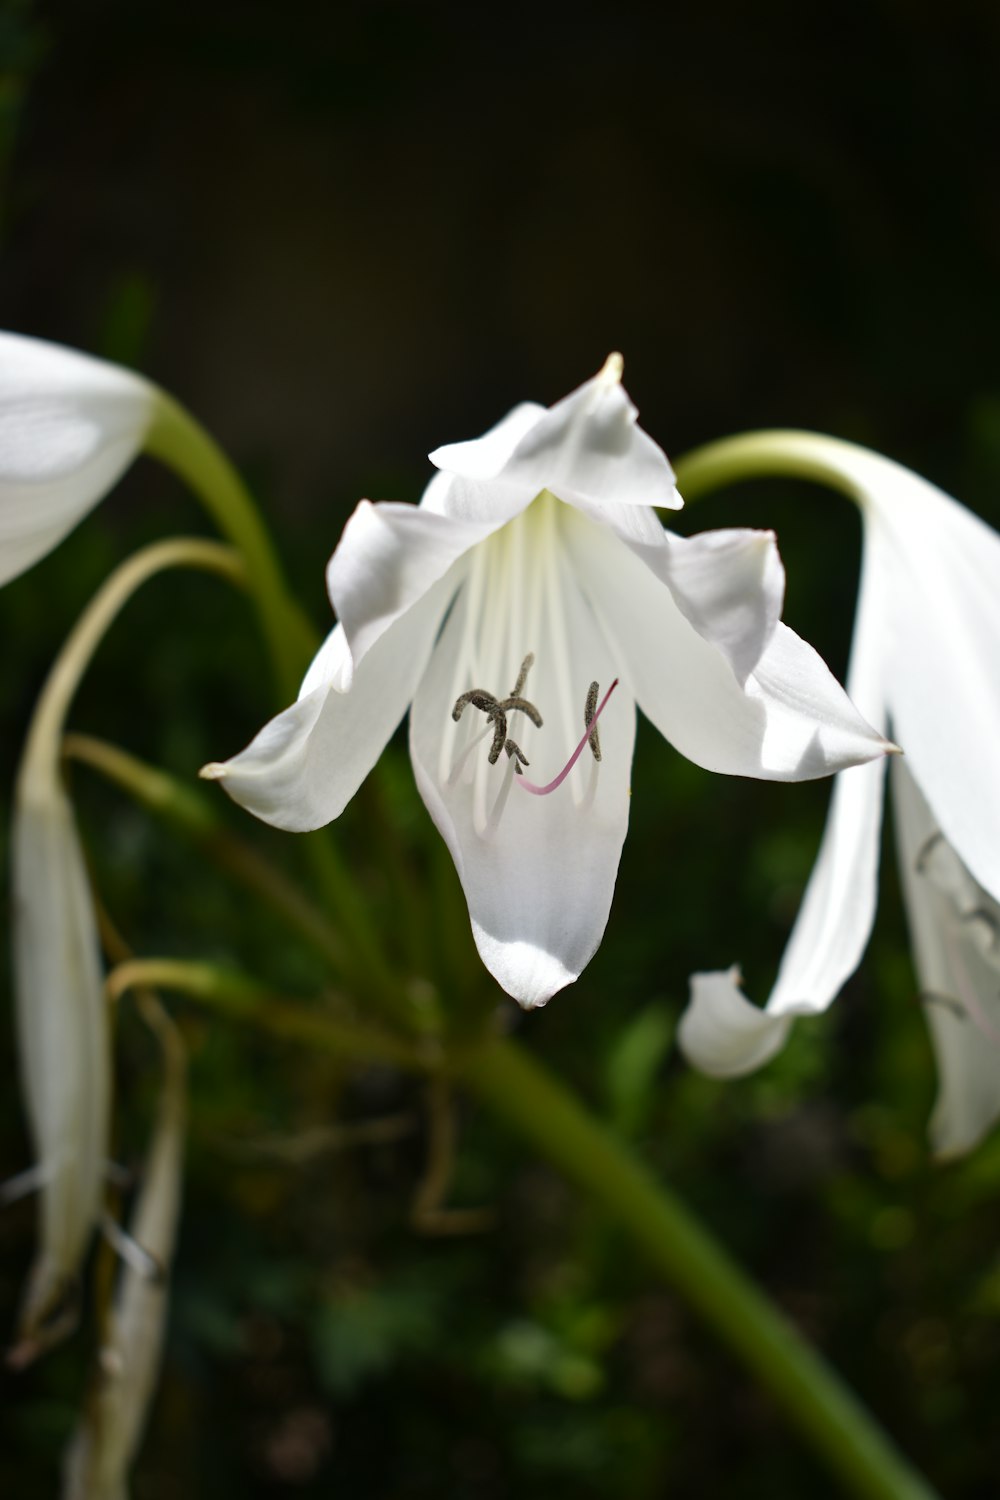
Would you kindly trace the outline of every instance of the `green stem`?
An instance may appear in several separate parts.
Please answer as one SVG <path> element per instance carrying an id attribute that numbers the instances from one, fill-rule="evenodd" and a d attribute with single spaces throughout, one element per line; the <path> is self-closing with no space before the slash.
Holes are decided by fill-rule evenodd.
<path id="1" fill-rule="evenodd" d="M 860 465 L 889 464 L 878 456 L 845 441 L 805 431 L 773 429 L 740 434 L 704 445 L 681 457 L 674 465 L 679 489 L 686 501 L 692 501 L 726 485 L 762 477 L 789 477 L 832 486 L 859 504 L 864 504 L 865 490 L 859 474 L 853 473 Z"/>
<path id="2" fill-rule="evenodd" d="M 125 961 L 112 970 L 106 981 L 109 997 L 116 1001 L 131 988 L 147 988 L 179 994 L 209 1006 L 212 1010 L 284 1040 L 294 1041 L 347 1062 L 390 1064 L 408 1071 L 427 1073 L 441 1070 L 441 1051 L 435 1046 L 422 1046 L 373 1027 L 344 1020 L 325 1011 L 275 994 L 243 975 L 210 963 L 156 958 Z"/>
<path id="3" fill-rule="evenodd" d="M 125 604 L 144 583 L 161 571 L 176 567 L 188 567 L 216 572 L 241 587 L 246 585 L 246 575 L 238 554 L 229 546 L 199 538 L 172 538 L 141 549 L 114 570 L 88 604 L 59 653 L 39 696 L 25 743 L 19 776 L 23 782 L 39 777 L 47 784 L 56 773 L 63 725 L 77 687 L 103 637 Z"/>
<path id="4" fill-rule="evenodd" d="M 282 705 L 295 700 L 306 665 L 319 646 L 316 634 L 289 593 L 275 550 L 254 502 L 222 449 L 182 406 L 160 390 L 145 449 L 173 469 L 196 493 L 223 533 L 238 547 L 245 561 L 251 594 L 256 604 L 278 684 Z M 354 876 L 346 869 L 329 837 L 320 832 L 303 836 L 309 858 L 325 896 L 341 918 L 357 954 L 359 971 L 372 978 L 384 997 L 398 992 L 365 903 L 358 896 Z"/>
<path id="5" fill-rule="evenodd" d="M 270 995 L 252 981 L 209 965 L 150 959 L 119 965 L 108 982 L 116 995 L 133 984 L 173 990 L 271 1034 L 347 1060 L 388 1063 L 422 1073 L 446 1072 L 463 1084 L 601 1206 L 762 1383 L 800 1431 L 827 1460 L 852 1495 L 871 1500 L 935 1500 L 934 1491 L 907 1463 L 861 1404 L 690 1213 L 569 1090 L 512 1041 L 492 1040 L 466 1049 L 442 1051 L 332 1017 L 317 1009 Z"/>
<path id="6" fill-rule="evenodd" d="M 857 1399 L 699 1223 L 560 1082 L 512 1042 L 501 1042 L 466 1057 L 457 1070 L 468 1087 L 613 1217 L 667 1280 L 679 1291 L 770 1392 L 782 1409 L 845 1483 L 847 1493 L 871 1500 L 933 1500 L 934 1491 L 907 1463 Z"/>
<path id="7" fill-rule="evenodd" d="M 226 828 L 217 809 L 218 804 L 175 776 L 144 762 L 119 747 L 84 734 L 68 734 L 63 741 L 63 755 L 94 770 L 128 794 L 143 807 L 178 830 L 219 867 L 268 904 L 340 972 L 350 968 L 349 956 L 342 940 L 325 916 L 284 873 Z"/>
<path id="8" fill-rule="evenodd" d="M 146 440 L 146 450 L 175 471 L 196 493 L 220 529 L 242 553 L 283 701 L 295 699 L 303 672 L 318 643 L 311 626 L 289 594 L 276 553 L 258 511 L 237 472 L 219 446 L 185 409 L 164 393 L 159 391 L 152 424 Z"/>

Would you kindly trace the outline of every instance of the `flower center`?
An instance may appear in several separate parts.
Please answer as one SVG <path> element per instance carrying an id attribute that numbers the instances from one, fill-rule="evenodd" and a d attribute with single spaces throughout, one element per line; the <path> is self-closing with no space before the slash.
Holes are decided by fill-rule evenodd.
<path id="1" fill-rule="evenodd" d="M 584 733 L 562 770 L 551 782 L 542 787 L 523 778 L 517 783 L 522 790 L 541 796 L 548 795 L 556 790 L 568 776 L 588 743 L 596 760 L 602 760 L 597 729 L 597 722 L 618 684 L 619 679 L 615 678 L 598 706 L 597 701 L 598 683 L 592 682 L 588 691 L 585 709 L 585 728 Z"/>
<path id="2" fill-rule="evenodd" d="M 494 725 L 494 736 L 488 755 L 489 764 L 495 764 L 502 750 L 515 761 L 514 768 L 517 775 L 522 775 L 522 766 L 530 765 L 517 743 L 507 735 L 507 715 L 516 711 L 525 714 L 537 728 L 542 727 L 543 719 L 537 708 L 522 695 L 528 673 L 534 661 L 534 654 L 530 652 L 523 659 L 514 687 L 508 697 L 500 700 L 485 690 L 476 688 L 459 695 L 452 711 L 452 718 L 456 723 L 460 720 L 466 706 L 471 705 L 483 712 Z"/>

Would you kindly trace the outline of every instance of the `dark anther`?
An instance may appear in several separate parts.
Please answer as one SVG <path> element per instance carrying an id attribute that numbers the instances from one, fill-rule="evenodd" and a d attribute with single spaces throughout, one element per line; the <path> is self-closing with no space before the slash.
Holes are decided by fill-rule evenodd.
<path id="1" fill-rule="evenodd" d="M 513 740 L 508 738 L 505 742 L 504 748 L 509 758 L 514 759 L 514 766 L 515 774 L 522 775 L 522 766 L 526 767 L 530 765 L 520 748 Z"/>
<path id="2" fill-rule="evenodd" d="M 519 710 L 537 727 L 542 727 L 543 719 L 536 707 L 528 700 L 521 696 L 528 673 L 534 661 L 533 653 L 528 653 L 523 660 L 511 696 L 502 700 L 481 689 L 473 689 L 459 696 L 452 711 L 452 717 L 456 722 L 460 720 L 465 707 L 470 704 L 485 714 L 494 727 L 494 733 L 488 756 L 489 764 L 495 764 L 503 750 L 515 761 L 515 772 L 521 775 L 521 766 L 529 764 L 518 746 L 507 734 L 507 715 Z"/>
<path id="3" fill-rule="evenodd" d="M 585 706 L 584 723 L 585 728 L 591 725 L 597 708 L 599 685 L 597 681 L 593 681 L 590 685 L 587 694 Z M 600 762 L 602 758 L 599 735 L 599 730 L 597 724 L 593 724 L 588 737 L 588 743 L 596 761 Z"/>

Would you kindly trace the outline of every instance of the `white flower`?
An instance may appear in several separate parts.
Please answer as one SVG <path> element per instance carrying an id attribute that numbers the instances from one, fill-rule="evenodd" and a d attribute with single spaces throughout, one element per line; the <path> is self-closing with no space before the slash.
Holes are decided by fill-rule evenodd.
<path id="1" fill-rule="evenodd" d="M 906 756 L 897 778 L 899 841 L 918 970 L 925 989 L 941 1077 L 932 1130 L 933 1145 L 944 1154 L 969 1148 L 1000 1114 L 1000 988 L 995 901 L 1000 894 L 1000 796 L 997 789 L 997 747 L 1000 742 L 1000 535 L 941 491 L 893 462 L 854 445 L 806 433 L 754 435 L 782 471 L 809 473 L 849 488 L 862 509 L 866 541 L 847 691 L 869 721 L 896 740 Z M 680 1043 L 693 1064 L 718 1077 L 746 1073 L 778 1052 L 795 1016 L 819 1013 L 829 1005 L 860 961 L 875 917 L 884 761 L 837 776 L 822 845 L 768 1005 L 761 1011 L 740 994 L 738 971 L 693 975 L 691 1002 L 680 1027 Z"/>
<path id="2" fill-rule="evenodd" d="M 51 343 L 0 332 L 0 585 L 19 575 L 55 546 L 113 486 L 144 446 L 160 394 L 148 382 L 126 370 Z"/>
<path id="3" fill-rule="evenodd" d="M 779 622 L 784 577 L 772 534 L 733 529 L 684 539 L 666 533 L 651 507 L 681 505 L 665 455 L 636 424 L 636 412 L 620 384 L 621 359 L 614 355 L 599 375 L 551 409 L 521 404 L 481 439 L 442 448 L 430 456 L 439 470 L 418 507 L 360 502 L 329 564 L 327 585 L 340 622 L 309 667 L 297 703 L 269 723 L 241 755 L 203 771 L 255 814 L 284 829 L 312 829 L 340 815 L 411 703 L 410 751 L 419 790 L 457 865 L 481 957 L 501 985 L 525 1006 L 539 1005 L 581 973 L 604 933 L 628 818 L 636 703 L 681 753 L 710 770 L 775 779 L 807 779 L 883 754 L 886 742 L 862 720 L 813 650 Z M 556 780 L 594 712 L 591 683 L 605 691 L 615 678 L 622 683 L 599 722 L 601 760 L 588 747 L 552 796 L 526 796 L 519 755 L 538 783 Z"/>

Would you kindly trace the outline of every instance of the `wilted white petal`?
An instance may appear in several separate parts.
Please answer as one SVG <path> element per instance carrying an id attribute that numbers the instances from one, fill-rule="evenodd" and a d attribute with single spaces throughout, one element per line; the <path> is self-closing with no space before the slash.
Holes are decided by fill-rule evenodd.
<path id="1" fill-rule="evenodd" d="M 614 647 L 617 668 L 645 715 L 688 758 L 713 771 L 777 780 L 805 780 L 885 754 L 886 741 L 860 716 L 818 655 L 788 628 L 778 624 L 760 662 L 742 690 L 728 662 L 683 616 L 669 590 L 628 547 L 577 516 L 564 529 L 582 586 Z"/>
<path id="2" fill-rule="evenodd" d="M 535 654 L 523 692 L 544 716 L 541 730 L 520 714 L 512 714 L 507 730 L 526 754 L 531 779 L 543 784 L 558 773 L 584 731 L 587 689 L 593 679 L 607 688 L 616 674 L 615 661 L 584 600 L 563 552 L 545 532 L 557 530 L 566 509 L 550 498 L 492 541 L 479 586 L 464 589 L 449 618 L 411 709 L 410 748 L 419 790 L 452 854 L 468 900 L 474 936 L 483 961 L 504 989 L 525 1006 L 538 1006 L 577 977 L 598 946 L 606 924 L 627 824 L 635 712 L 627 693 L 619 690 L 599 723 L 603 759 L 598 765 L 588 748 L 563 785 L 549 796 L 533 797 L 518 786 L 513 763 L 504 755 L 492 766 L 487 762 L 493 727 L 468 707 L 456 725 L 451 711 L 459 695 L 475 686 L 508 695 L 526 654 Z M 514 602 L 508 592 L 523 564 L 524 593 Z"/>
<path id="3" fill-rule="evenodd" d="M 1000 931 L 1000 907 L 977 888 L 949 846 L 907 766 L 902 762 L 893 767 L 893 791 L 900 864 L 917 971 L 936 1055 L 939 1089 L 929 1128 L 933 1147 L 944 1156 L 971 1150 L 1000 1116 L 1000 956 L 996 942 Z"/>
<path id="4" fill-rule="evenodd" d="M 0 334 L 0 584 L 18 575 L 53 548 L 111 488 L 142 447 L 152 419 L 157 396 L 154 386 L 128 371 L 53 344 L 11 334 Z"/>
<path id="5" fill-rule="evenodd" d="M 157 1026 L 166 1056 L 164 1085 L 143 1180 L 130 1226 L 131 1237 L 149 1260 L 149 1268 L 123 1263 L 100 1357 L 100 1366 L 81 1421 L 66 1457 L 63 1500 L 126 1500 L 128 1474 L 139 1447 L 159 1373 L 166 1316 L 169 1271 L 174 1249 L 180 1207 L 185 1121 L 185 1069 L 182 1045 L 171 1023 L 161 1011 Z"/>
<path id="6" fill-rule="evenodd" d="M 291 832 L 315 829 L 338 817 L 369 772 L 406 711 L 429 658 L 440 623 L 458 580 L 446 575 L 380 636 L 352 675 L 344 628 L 336 626 L 306 675 L 304 696 L 265 725 L 246 749 L 226 762 L 207 765 L 201 775 L 219 781 L 230 796 L 261 819 Z"/>
<path id="7" fill-rule="evenodd" d="M 12 833 L 14 921 L 14 984 L 22 1083 L 41 1185 L 40 1247 L 29 1282 L 18 1335 L 24 1346 L 45 1343 L 45 1324 L 75 1285 L 79 1265 L 100 1214 L 110 1106 L 109 1029 L 96 924 L 84 862 L 70 805 L 54 774 L 21 779 L 15 804 Z"/>
<path id="8" fill-rule="evenodd" d="M 672 470 L 662 450 L 637 424 L 637 411 L 621 385 L 622 360 L 611 355 L 602 372 L 548 410 L 520 406 L 481 440 L 438 448 L 430 457 L 439 468 L 473 480 L 496 480 L 523 490 L 529 500 L 546 488 L 565 502 L 588 502 L 602 506 L 635 505 L 679 508 L 683 503 L 677 493 Z"/>
<path id="9" fill-rule="evenodd" d="M 851 768 L 837 775 L 821 847 L 771 995 L 763 1012 L 734 990 L 730 975 L 692 975 L 690 1005 L 681 1022 L 679 1041 L 694 1066 L 716 1075 L 746 1073 L 769 1059 L 783 1046 L 792 1017 L 825 1011 L 859 963 L 870 935 L 877 902 L 877 878 L 885 761 Z M 884 623 L 878 573 L 870 553 L 866 551 L 848 677 L 849 695 L 875 727 L 886 727 L 881 657 Z"/>

